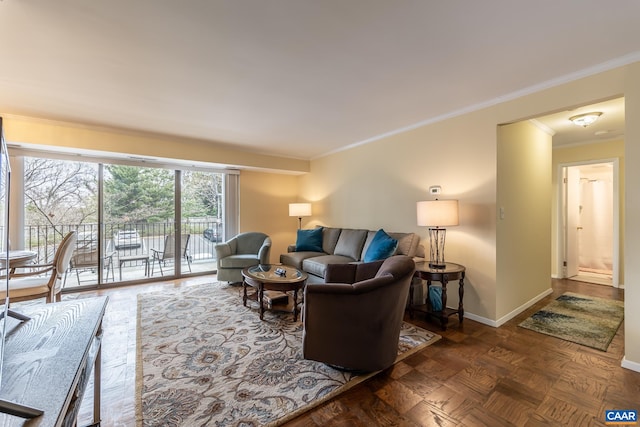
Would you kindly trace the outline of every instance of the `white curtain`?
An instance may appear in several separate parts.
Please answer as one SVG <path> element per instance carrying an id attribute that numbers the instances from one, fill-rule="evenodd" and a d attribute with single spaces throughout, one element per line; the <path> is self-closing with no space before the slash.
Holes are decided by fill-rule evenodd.
<path id="1" fill-rule="evenodd" d="M 579 264 L 580 268 L 600 270 L 612 270 L 613 238 L 613 186 L 611 177 L 604 174 L 595 179 L 580 179 L 581 195 L 580 226 L 582 227 L 579 240 L 579 251 L 580 255 Z"/>

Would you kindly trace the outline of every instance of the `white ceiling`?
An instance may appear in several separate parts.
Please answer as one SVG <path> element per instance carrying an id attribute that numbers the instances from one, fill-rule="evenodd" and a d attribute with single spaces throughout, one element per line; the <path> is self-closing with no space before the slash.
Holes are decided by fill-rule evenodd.
<path id="1" fill-rule="evenodd" d="M 605 102 L 601 102 L 566 110 L 534 119 L 550 130 L 554 147 L 565 146 L 588 143 L 619 138 L 624 136 L 625 114 L 624 98 L 616 98 Z M 598 120 L 592 124 L 586 127 L 579 126 L 570 121 L 570 117 L 590 112 L 598 112 L 602 113 Z"/>
<path id="2" fill-rule="evenodd" d="M 32 116 L 194 138 L 265 153 L 309 159 L 421 123 L 427 123 L 589 74 L 640 60 L 640 1 L 618 0 L 613 4 L 599 0 L 528 1 L 496 0 L 225 0 L 0 0 L 0 113 Z"/>

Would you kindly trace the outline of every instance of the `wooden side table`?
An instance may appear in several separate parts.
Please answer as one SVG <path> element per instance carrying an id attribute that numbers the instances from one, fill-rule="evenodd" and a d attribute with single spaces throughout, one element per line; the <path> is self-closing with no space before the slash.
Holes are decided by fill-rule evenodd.
<path id="1" fill-rule="evenodd" d="M 463 303 L 464 289 L 465 267 L 459 264 L 451 263 L 445 263 L 445 268 L 431 268 L 428 262 L 417 262 L 416 267 L 415 276 L 427 281 L 427 290 L 424 304 L 416 305 L 413 304 L 413 286 L 410 287 L 410 299 L 409 312 L 410 318 L 413 318 L 414 311 L 424 312 L 429 316 L 439 319 L 443 330 L 446 330 L 449 316 L 457 314 L 461 324 L 463 321 L 464 312 Z M 442 310 L 438 311 L 434 311 L 429 301 L 429 288 L 433 281 L 440 282 L 442 286 Z M 447 286 L 448 282 L 454 280 L 459 280 L 458 292 L 459 294 L 459 302 L 457 310 L 446 306 L 447 300 Z"/>
<path id="2" fill-rule="evenodd" d="M 259 305 L 260 320 L 263 320 L 263 316 L 265 309 L 265 302 L 264 295 L 265 291 L 270 290 L 286 293 L 290 291 L 294 291 L 291 301 L 287 295 L 287 303 L 283 304 L 275 304 L 269 307 L 269 309 L 281 311 L 293 312 L 293 322 L 297 321 L 299 311 L 298 304 L 298 292 L 302 293 L 308 277 L 307 273 L 299 270 L 292 266 L 282 265 L 261 264 L 249 267 L 242 270 L 243 279 L 243 305 L 247 307 L 247 301 L 249 298 L 247 291 L 248 286 L 256 289 L 256 293 L 255 298 Z M 284 271 L 285 275 L 280 275 L 276 274 L 276 268 Z"/>

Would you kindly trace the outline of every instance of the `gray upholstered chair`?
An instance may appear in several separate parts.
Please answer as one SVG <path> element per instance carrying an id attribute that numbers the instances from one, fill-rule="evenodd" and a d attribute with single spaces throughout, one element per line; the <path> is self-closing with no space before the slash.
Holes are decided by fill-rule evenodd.
<path id="1" fill-rule="evenodd" d="M 304 308 L 303 358 L 319 361 L 341 369 L 363 372 L 370 372 L 384 369 L 393 365 L 397 356 L 400 331 L 411 281 L 415 270 L 415 264 L 412 258 L 402 255 L 397 255 L 377 262 L 360 264 L 330 264 L 327 268 L 327 284 L 307 284 L 305 289 Z M 336 280 L 342 283 L 328 283 Z"/>
<path id="2" fill-rule="evenodd" d="M 242 269 L 257 264 L 269 264 L 269 259 L 271 244 L 271 238 L 262 232 L 245 232 L 237 235 L 224 243 L 218 244 L 215 247 L 217 259 L 217 277 L 219 281 L 238 282 L 242 282 Z"/>

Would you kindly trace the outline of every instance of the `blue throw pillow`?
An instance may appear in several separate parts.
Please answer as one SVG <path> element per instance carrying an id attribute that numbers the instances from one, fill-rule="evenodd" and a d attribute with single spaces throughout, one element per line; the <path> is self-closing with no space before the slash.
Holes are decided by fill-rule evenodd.
<path id="1" fill-rule="evenodd" d="M 303 251 L 323 252 L 322 243 L 322 226 L 317 228 L 308 230 L 299 229 L 297 232 L 296 248 L 296 252 Z"/>
<path id="2" fill-rule="evenodd" d="M 365 254 L 363 261 L 365 262 L 369 262 L 386 259 L 394 254 L 398 245 L 398 241 L 389 236 L 383 229 L 379 229 L 375 234 Z"/>

